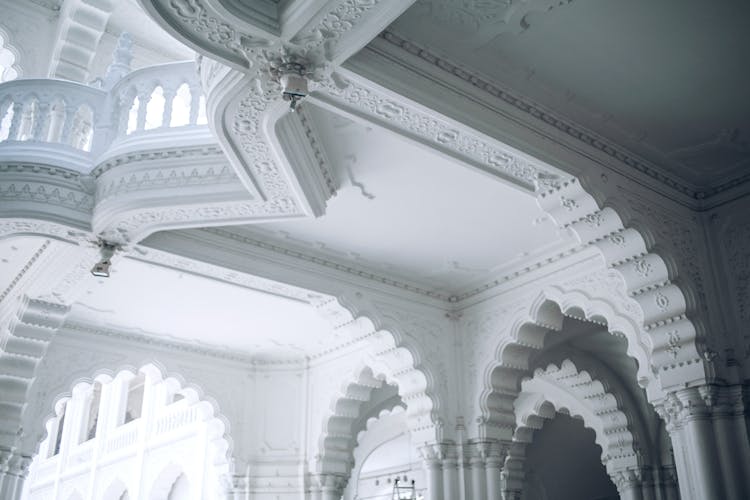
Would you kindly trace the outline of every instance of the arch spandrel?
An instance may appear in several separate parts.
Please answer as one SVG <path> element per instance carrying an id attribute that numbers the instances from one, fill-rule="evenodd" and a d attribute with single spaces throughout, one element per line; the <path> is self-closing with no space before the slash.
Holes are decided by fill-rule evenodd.
<path id="1" fill-rule="evenodd" d="M 636 326 L 641 335 L 648 336 L 655 351 L 653 357 L 649 352 L 649 365 L 659 378 L 664 391 L 685 385 L 704 384 L 708 380 L 703 358 L 698 346 L 698 331 L 695 323 L 688 318 L 688 294 L 672 282 L 669 262 L 656 253 L 650 251 L 651 246 L 640 232 L 625 226 L 621 216 L 611 207 L 601 208 L 592 195 L 586 191 L 579 181 L 574 178 L 552 189 L 539 193 L 537 198 L 540 205 L 559 226 L 571 229 L 582 244 L 594 246 L 600 252 L 608 268 L 616 272 L 624 283 L 626 293 L 637 306 L 642 317 Z M 667 356 L 661 354 L 670 348 L 670 342 L 665 337 L 680 339 L 671 343 L 674 347 Z"/>

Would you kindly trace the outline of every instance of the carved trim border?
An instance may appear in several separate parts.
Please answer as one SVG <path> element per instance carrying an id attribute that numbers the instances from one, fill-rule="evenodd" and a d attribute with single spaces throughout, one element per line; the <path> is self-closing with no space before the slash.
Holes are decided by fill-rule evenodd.
<path id="1" fill-rule="evenodd" d="M 443 71 L 463 80 L 472 86 L 508 104 L 525 113 L 554 127 L 575 139 L 640 172 L 674 190 L 697 200 L 706 199 L 750 181 L 750 174 L 744 175 L 715 186 L 704 189 L 697 189 L 667 174 L 658 166 L 620 147 L 614 143 L 583 127 L 563 118 L 523 97 L 484 78 L 412 42 L 387 30 L 379 35 L 379 39 L 413 55 Z"/>

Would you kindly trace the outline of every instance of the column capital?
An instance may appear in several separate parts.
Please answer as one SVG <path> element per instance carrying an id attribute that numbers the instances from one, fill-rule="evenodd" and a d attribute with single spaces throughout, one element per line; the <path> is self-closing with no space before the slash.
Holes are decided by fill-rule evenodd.
<path id="1" fill-rule="evenodd" d="M 24 456 L 12 451 L 6 450 L 0 450 L 0 473 L 8 474 L 20 477 L 25 477 L 28 475 L 29 467 L 32 461 L 31 457 Z"/>
<path id="2" fill-rule="evenodd" d="M 623 494 L 624 492 L 633 488 L 640 488 L 643 483 L 653 482 L 653 477 L 651 469 L 648 467 L 640 467 L 638 468 L 630 468 L 616 471 L 610 475 L 616 486 L 619 493 Z"/>
<path id="3" fill-rule="evenodd" d="M 502 466 L 508 453 L 508 444 L 497 440 L 483 440 L 469 443 L 464 447 L 465 459 L 471 463 L 485 463 L 489 465 L 493 465 Z"/>
<path id="4" fill-rule="evenodd" d="M 656 412 L 666 421 L 668 429 L 682 426 L 685 422 L 696 419 L 711 418 L 715 416 L 736 416 L 744 414 L 744 404 L 742 394 L 742 387 L 738 385 L 726 386 L 711 384 L 686 388 L 671 392 L 660 402 L 656 406 Z"/>
<path id="5" fill-rule="evenodd" d="M 421 455 L 425 463 L 429 465 L 434 462 L 439 463 L 445 460 L 457 460 L 457 453 L 456 446 L 454 443 L 445 442 L 441 443 L 434 443 L 426 444 L 419 449 Z"/>
<path id="6" fill-rule="evenodd" d="M 319 474 L 314 476 L 311 482 L 315 488 L 322 492 L 328 492 L 339 493 L 343 491 L 348 481 L 346 477 L 336 474 L 327 474 Z"/>

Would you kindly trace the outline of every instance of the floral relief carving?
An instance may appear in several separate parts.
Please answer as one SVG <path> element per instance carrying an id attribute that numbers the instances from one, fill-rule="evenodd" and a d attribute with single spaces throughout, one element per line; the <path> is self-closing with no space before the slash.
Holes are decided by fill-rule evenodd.
<path id="1" fill-rule="evenodd" d="M 220 20 L 209 14 L 205 6 L 199 0 L 170 0 L 169 5 L 182 22 L 193 28 L 193 32 L 204 35 L 211 42 L 223 47 L 236 54 L 242 56 L 260 47 L 266 47 L 270 45 L 268 41 L 238 31 L 227 23 Z"/>
<path id="2" fill-rule="evenodd" d="M 656 305 L 660 310 L 665 311 L 668 307 L 670 303 L 669 299 L 666 295 L 661 292 L 657 292 L 654 299 Z"/>
<path id="3" fill-rule="evenodd" d="M 644 259 L 639 259 L 635 261 L 633 266 L 636 273 L 643 277 L 647 277 L 652 271 L 652 266 Z"/>
<path id="4" fill-rule="evenodd" d="M 667 351 L 675 360 L 678 355 L 681 348 L 681 343 L 680 345 L 681 338 L 679 335 L 677 330 L 673 330 L 668 333 L 668 347 Z"/>
<path id="5" fill-rule="evenodd" d="M 543 190 L 558 186 L 561 181 L 559 174 L 547 170 L 515 155 L 466 130 L 459 131 L 442 119 L 419 110 L 404 103 L 394 102 L 373 88 L 369 88 L 359 82 L 349 81 L 342 82 L 340 78 L 335 78 L 322 83 L 323 89 L 347 107 L 355 107 L 372 116 L 386 118 L 390 127 L 398 127 L 410 135 L 416 135 L 430 143 L 439 143 L 441 148 L 447 148 L 454 153 L 484 165 L 489 169 L 514 180 L 522 186 L 531 191 L 538 189 Z"/>
<path id="6" fill-rule="evenodd" d="M 734 294 L 737 305 L 739 317 L 741 324 L 747 324 L 750 320 L 750 249 L 750 224 L 729 225 L 725 233 L 726 240 L 725 251 L 727 255 L 729 265 L 728 270 L 734 281 Z"/>
<path id="7" fill-rule="evenodd" d="M 580 206 L 578 204 L 575 200 L 566 197 L 561 195 L 560 200 L 560 205 L 568 211 L 573 211 Z"/>
<path id="8" fill-rule="evenodd" d="M 682 219 L 671 215 L 668 211 L 642 201 L 628 194 L 626 198 L 631 209 L 648 223 L 649 229 L 655 232 L 661 245 L 669 245 L 670 252 L 676 257 L 680 271 L 685 273 L 693 284 L 698 295 L 698 307 L 705 311 L 707 310 L 707 304 L 704 281 L 701 268 L 699 265 L 701 253 L 696 245 L 696 241 L 700 241 L 700 237 L 696 232 L 696 228 L 692 227 Z"/>
<path id="9" fill-rule="evenodd" d="M 324 43 L 331 43 L 341 38 L 345 33 L 349 32 L 360 22 L 367 13 L 377 7 L 381 0 L 344 0 L 332 11 L 328 12 L 317 21 L 297 34 L 291 42 L 301 44 L 309 51 Z"/>
<path id="10" fill-rule="evenodd" d="M 623 247 L 626 245 L 627 241 L 625 237 L 622 233 L 615 233 L 608 236 L 609 240 L 610 241 L 615 245 L 619 247 Z"/>

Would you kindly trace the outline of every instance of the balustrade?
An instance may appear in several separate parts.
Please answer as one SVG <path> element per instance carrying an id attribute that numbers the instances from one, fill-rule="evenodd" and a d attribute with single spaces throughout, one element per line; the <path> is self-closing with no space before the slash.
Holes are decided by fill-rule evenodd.
<path id="1" fill-rule="evenodd" d="M 178 404 L 165 407 L 165 413 L 157 418 L 154 433 L 158 435 L 174 431 L 197 421 L 199 417 L 199 412 L 197 406 L 191 406 L 187 407 L 183 405 Z"/>
<path id="2" fill-rule="evenodd" d="M 194 63 L 186 62 L 153 66 L 134 71 L 123 78 L 112 90 L 113 99 L 117 104 L 117 137 L 146 132 L 152 130 L 187 126 L 206 125 L 205 102 Z"/>
<path id="3" fill-rule="evenodd" d="M 96 156 L 106 152 L 113 142 L 135 134 L 141 135 L 177 127 L 206 125 L 205 102 L 193 61 L 159 65 L 136 70 L 123 77 L 110 91 L 72 82 L 50 79 L 22 79 L 0 84 L 0 147 L 13 145 L 20 141 L 67 147 Z"/>
<path id="4" fill-rule="evenodd" d="M 94 129 L 98 126 L 106 100 L 106 93 L 101 90 L 71 82 L 47 79 L 34 79 L 32 80 L 17 80 L 0 84 L 0 141 L 29 141 L 61 144 L 85 151 L 91 151 Z"/>
<path id="5" fill-rule="evenodd" d="M 117 452 L 130 446 L 136 443 L 140 426 L 140 420 L 138 419 L 122 425 L 111 431 L 106 441 L 104 449 L 104 454 L 109 454 Z"/>

